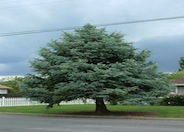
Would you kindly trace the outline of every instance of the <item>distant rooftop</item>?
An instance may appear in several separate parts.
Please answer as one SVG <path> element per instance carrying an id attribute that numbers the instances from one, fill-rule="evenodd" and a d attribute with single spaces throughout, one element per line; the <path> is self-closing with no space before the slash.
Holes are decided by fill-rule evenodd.
<path id="1" fill-rule="evenodd" d="M 2 85 L 0 85 L 0 89 L 12 89 L 12 88 Z"/>
<path id="2" fill-rule="evenodd" d="M 183 84 L 184 86 L 184 78 L 180 78 L 173 80 L 173 83 L 177 85 L 182 85 Z"/>

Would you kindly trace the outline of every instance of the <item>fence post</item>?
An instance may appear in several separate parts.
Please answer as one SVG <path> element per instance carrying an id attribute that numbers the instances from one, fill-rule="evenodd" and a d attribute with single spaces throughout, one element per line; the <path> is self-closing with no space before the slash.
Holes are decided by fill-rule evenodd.
<path id="1" fill-rule="evenodd" d="M 5 104 L 5 97 L 3 95 L 2 100 L 2 106 L 6 105 Z"/>

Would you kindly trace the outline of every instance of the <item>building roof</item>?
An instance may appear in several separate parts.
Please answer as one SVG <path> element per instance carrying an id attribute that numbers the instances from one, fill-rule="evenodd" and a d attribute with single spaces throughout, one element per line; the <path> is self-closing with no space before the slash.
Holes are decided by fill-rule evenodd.
<path id="1" fill-rule="evenodd" d="M 13 89 L 11 87 L 3 86 L 5 85 L 0 85 L 0 89 Z"/>
<path id="2" fill-rule="evenodd" d="M 184 78 L 180 78 L 173 80 L 173 83 L 176 85 L 184 85 Z"/>

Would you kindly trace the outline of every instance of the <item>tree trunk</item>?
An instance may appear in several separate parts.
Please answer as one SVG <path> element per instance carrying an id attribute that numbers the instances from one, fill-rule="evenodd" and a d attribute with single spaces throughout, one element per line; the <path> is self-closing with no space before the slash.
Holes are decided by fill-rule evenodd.
<path id="1" fill-rule="evenodd" d="M 96 98 L 96 113 L 99 114 L 109 113 L 110 112 L 107 108 L 105 104 L 103 99 L 101 98 Z"/>

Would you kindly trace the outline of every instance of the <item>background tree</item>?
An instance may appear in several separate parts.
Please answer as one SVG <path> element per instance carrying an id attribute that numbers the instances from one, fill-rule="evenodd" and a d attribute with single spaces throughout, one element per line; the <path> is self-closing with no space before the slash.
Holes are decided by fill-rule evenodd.
<path id="1" fill-rule="evenodd" d="M 174 72 L 168 75 L 168 79 L 173 80 L 173 79 L 184 78 L 184 57 L 181 57 L 179 61 L 179 66 L 180 66 L 179 70 L 180 71 Z"/>
<path id="2" fill-rule="evenodd" d="M 9 96 L 21 96 L 21 94 L 19 84 L 22 80 L 24 78 L 19 77 L 15 77 L 14 79 L 6 81 L 1 82 L 0 84 L 13 88 L 9 90 L 8 93 Z"/>
<path id="3" fill-rule="evenodd" d="M 64 33 L 60 39 L 51 41 L 45 48 L 41 48 L 39 52 L 40 57 L 31 61 L 31 66 L 36 73 L 37 74 L 30 74 L 23 80 L 22 87 L 25 95 L 33 99 L 49 103 L 50 108 L 51 107 L 61 101 L 68 101 L 78 99 L 94 99 L 96 102 L 96 112 L 101 113 L 108 112 L 104 100 L 116 103 L 123 100 L 138 103 L 145 101 L 150 101 L 167 94 L 170 86 L 163 74 L 157 71 L 157 66 L 152 62 L 146 60 L 150 55 L 149 51 L 145 50 L 138 52 L 132 43 L 125 41 L 122 34 L 118 33 L 112 33 L 108 34 L 104 29 L 99 29 L 89 24 L 88 24 L 83 27 L 74 31 L 73 33 Z"/>
<path id="4" fill-rule="evenodd" d="M 168 79 L 172 80 L 180 78 L 184 78 L 184 70 L 180 70 L 182 71 L 175 72 L 168 75 Z"/>
<path id="5" fill-rule="evenodd" d="M 180 68 L 179 71 L 184 70 L 184 57 L 181 57 L 179 61 Z"/>

